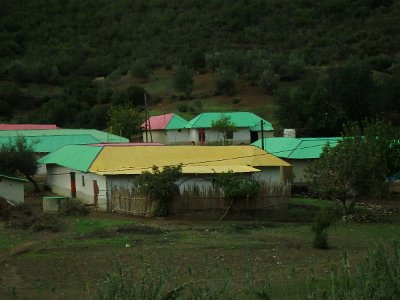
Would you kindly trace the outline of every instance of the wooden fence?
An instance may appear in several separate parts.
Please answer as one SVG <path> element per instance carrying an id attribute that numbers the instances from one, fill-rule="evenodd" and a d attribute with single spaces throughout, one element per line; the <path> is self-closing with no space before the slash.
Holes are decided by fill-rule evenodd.
<path id="1" fill-rule="evenodd" d="M 223 192 L 219 189 L 211 187 L 199 187 L 194 185 L 185 188 L 177 198 L 172 201 L 170 208 L 171 214 L 179 214 L 182 212 L 190 212 L 213 210 L 224 210 L 228 208 L 230 204 L 223 197 Z M 235 202 L 232 207 L 232 210 L 243 211 L 280 208 L 285 207 L 289 201 L 290 193 L 290 184 L 285 184 L 261 183 L 260 193 L 256 199 L 243 199 Z M 113 187 L 111 193 L 111 202 L 109 206 L 112 211 L 122 212 L 142 216 L 151 216 L 158 204 L 149 199 L 136 188 L 129 189 L 118 187 Z"/>

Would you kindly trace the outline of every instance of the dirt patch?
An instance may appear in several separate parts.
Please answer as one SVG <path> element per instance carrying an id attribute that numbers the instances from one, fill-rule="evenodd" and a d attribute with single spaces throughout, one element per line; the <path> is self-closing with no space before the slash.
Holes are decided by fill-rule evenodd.
<path id="1" fill-rule="evenodd" d="M 124 225 L 116 227 L 101 229 L 95 231 L 91 233 L 88 237 L 98 237 L 105 238 L 114 236 L 120 234 L 143 234 L 147 235 L 152 234 L 161 234 L 166 232 L 166 230 L 164 229 L 150 226 L 137 224 L 131 224 L 127 225 Z"/>

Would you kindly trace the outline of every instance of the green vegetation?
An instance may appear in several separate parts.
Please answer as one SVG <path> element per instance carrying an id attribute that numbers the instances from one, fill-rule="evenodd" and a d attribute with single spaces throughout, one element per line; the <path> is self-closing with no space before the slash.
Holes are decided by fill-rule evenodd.
<path id="1" fill-rule="evenodd" d="M 169 207 L 171 202 L 173 198 L 179 195 L 179 188 L 175 181 L 181 178 L 182 174 L 182 165 L 176 166 L 163 166 L 161 170 L 158 166 L 153 166 L 151 171 L 145 171 L 138 177 L 137 182 L 138 186 L 144 193 L 147 196 L 155 202 L 157 206 L 154 213 L 157 216 L 167 216 L 169 213 Z"/>
<path id="2" fill-rule="evenodd" d="M 344 215 L 353 213 L 355 204 L 362 199 L 375 196 L 380 198 L 388 196 L 388 180 L 393 176 L 399 174 L 400 170 L 400 156 L 399 131 L 386 122 L 378 120 L 374 122 L 353 123 L 347 126 L 342 140 L 334 147 L 327 145 L 324 149 L 320 159 L 314 162 L 308 170 L 311 190 L 324 199 L 329 199 L 340 203 Z"/>
<path id="3" fill-rule="evenodd" d="M 398 112 L 399 48 L 399 2 L 390 0 L 372 1 L 353 1 L 333 0 L 320 2 L 279 0 L 235 1 L 213 0 L 199 3 L 192 1 L 163 3 L 157 0 L 131 2 L 124 0 L 110 2 L 89 0 L 64 2 L 57 0 L 45 3 L 36 0 L 23 7 L 21 1 L 8 1 L 2 8 L 0 24 L 3 29 L 0 35 L 0 117 L 3 121 L 26 122 L 50 122 L 66 127 L 83 127 L 106 128 L 105 117 L 109 107 L 118 97 L 113 94 L 124 93 L 132 85 L 143 84 L 152 96 L 168 100 L 171 95 L 173 67 L 184 65 L 195 71 L 195 75 L 216 73 L 216 93 L 230 94 L 243 90 L 236 80 L 248 80 L 270 94 L 285 86 L 301 88 L 309 79 L 314 87 L 311 97 L 332 115 L 339 113 L 336 121 L 330 114 L 328 120 L 302 118 L 297 124 L 279 116 L 280 125 L 293 127 L 318 128 L 308 134 L 334 134 L 338 132 L 342 116 L 354 120 L 376 112 Z M 352 89 L 343 88 L 342 92 L 318 82 L 327 78 L 336 78 L 330 70 L 342 65 L 355 56 L 369 71 L 373 84 L 357 88 L 359 80 L 348 80 L 347 72 L 342 73 L 336 82 Z M 364 99 L 355 116 L 344 111 L 339 104 L 347 103 L 341 95 L 355 95 L 361 91 L 359 99 Z M 170 84 L 155 83 L 154 70 L 164 70 Z M 199 90 L 200 99 L 208 99 L 211 95 Z M 263 111 L 263 103 L 256 102 L 256 111 Z M 33 92 L 29 87 L 34 84 L 42 90 Z M 335 123 L 323 133 L 323 125 Z M 325 103 L 338 99 L 331 107 Z M 304 111 L 304 104 L 298 104 L 302 109 L 296 112 Z M 371 97 L 376 101 L 370 104 Z"/>
<path id="4" fill-rule="evenodd" d="M 24 137 L 18 136 L 14 143 L 10 139 L 10 142 L 6 144 L 2 144 L 0 148 L 0 174 L 14 176 L 22 175 L 34 185 L 36 191 L 39 191 L 39 187 L 33 177 L 36 173 L 38 169 L 38 163 L 36 159 L 34 151 L 32 149 L 33 145 L 29 145 Z"/>
<path id="5" fill-rule="evenodd" d="M 132 104 L 119 104 L 121 105 L 112 106 L 108 113 L 108 125 L 110 132 L 118 135 L 126 137 L 130 139 L 134 139 L 137 134 L 140 134 L 140 127 L 141 121 L 139 113 L 135 109 Z"/>

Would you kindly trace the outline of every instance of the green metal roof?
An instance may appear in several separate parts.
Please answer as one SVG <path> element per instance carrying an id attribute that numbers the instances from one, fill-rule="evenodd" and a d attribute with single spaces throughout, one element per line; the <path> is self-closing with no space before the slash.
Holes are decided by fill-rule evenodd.
<path id="1" fill-rule="evenodd" d="M 28 180 L 26 179 L 14 177 L 1 174 L 0 173 L 0 178 L 3 178 L 16 181 L 24 182 L 28 182 Z"/>
<path id="2" fill-rule="evenodd" d="M 33 151 L 39 153 L 47 153 L 52 152 L 66 145 L 79 145 L 100 143 L 100 141 L 91 135 L 87 134 L 82 135 L 64 135 L 54 136 L 50 135 L 32 136 L 26 136 L 24 137 L 28 145 L 32 146 Z M 5 144 L 14 143 L 18 138 L 18 136 L 0 137 L 0 145 Z"/>
<path id="3" fill-rule="evenodd" d="M 75 145 L 67 145 L 39 159 L 39 163 L 44 164 L 55 164 L 84 172 L 88 172 L 87 171 L 103 147 L 97 146 Z M 76 154 L 79 153 L 79 155 Z"/>
<path id="4" fill-rule="evenodd" d="M 181 117 L 175 114 L 174 114 L 170 121 L 168 123 L 165 129 L 179 129 L 186 128 L 188 121 L 187 121 Z"/>
<path id="5" fill-rule="evenodd" d="M 55 129 L 53 130 L 49 129 L 47 130 L 20 130 L 0 131 L 0 137 L 18 136 L 28 136 L 32 137 L 45 136 L 49 136 L 72 135 L 91 135 L 96 139 L 101 142 L 108 143 L 106 142 L 115 143 L 120 143 L 118 142 L 125 143 L 130 141 L 123 137 L 94 129 Z"/>
<path id="6" fill-rule="evenodd" d="M 210 113 L 203 113 L 199 115 L 190 121 L 187 127 L 190 128 L 212 128 L 212 122 L 216 121 L 222 117 L 228 116 L 235 127 L 242 128 L 248 128 L 254 131 L 261 131 L 261 121 L 263 121 L 263 127 L 264 131 L 268 131 L 273 130 L 272 124 L 253 113 L 249 112 L 212 112 Z"/>
<path id="7" fill-rule="evenodd" d="M 341 138 L 340 137 L 324 138 L 301 138 L 279 137 L 275 137 L 271 138 L 264 138 L 264 150 L 272 154 L 281 158 L 294 159 L 312 159 L 319 158 L 322 153 L 324 147 L 327 143 L 331 146 L 335 146 Z M 262 143 L 261 139 L 251 144 L 260 148 L 262 147 Z"/>

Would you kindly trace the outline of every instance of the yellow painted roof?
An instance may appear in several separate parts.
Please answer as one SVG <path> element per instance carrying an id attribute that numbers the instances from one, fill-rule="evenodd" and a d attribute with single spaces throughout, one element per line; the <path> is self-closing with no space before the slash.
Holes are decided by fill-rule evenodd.
<path id="1" fill-rule="evenodd" d="M 248 166 L 252 167 L 273 166 L 291 166 L 287 162 L 266 152 L 255 146 L 154 146 L 115 147 L 109 146 L 105 146 L 90 167 L 89 171 L 101 174 L 139 174 L 145 170 L 149 170 L 154 165 L 161 167 L 182 164 L 184 173 L 213 173 L 212 168 L 219 172 L 227 171 L 230 169 L 235 172 L 254 172 L 258 170 L 252 170 L 243 167 Z M 225 168 L 220 167 L 225 165 Z"/>
<path id="2" fill-rule="evenodd" d="M 226 166 L 215 166 L 209 165 L 211 166 L 182 166 L 182 173 L 187 174 L 208 174 L 228 172 L 231 171 L 235 173 L 249 173 L 260 172 L 260 170 L 249 166 L 238 165 Z M 130 169 L 118 170 L 98 171 L 94 173 L 102 175 L 124 175 L 133 174 L 138 175 L 145 171 L 151 171 L 151 168 L 128 168 Z"/>

